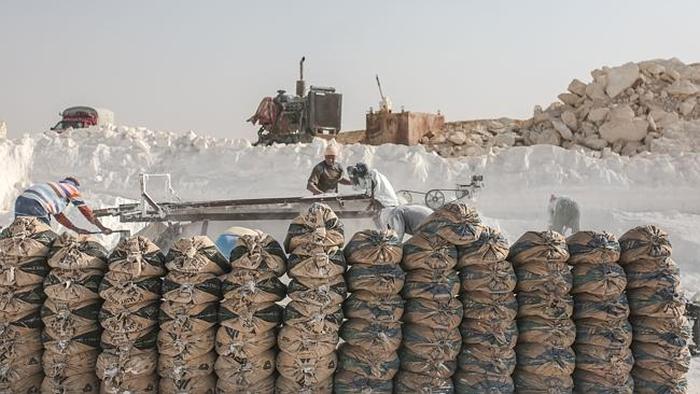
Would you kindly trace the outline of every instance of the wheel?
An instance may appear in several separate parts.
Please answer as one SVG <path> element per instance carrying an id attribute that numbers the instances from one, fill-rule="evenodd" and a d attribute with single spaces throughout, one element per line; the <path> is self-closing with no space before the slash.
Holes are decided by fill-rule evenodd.
<path id="1" fill-rule="evenodd" d="M 413 203 L 413 199 L 412 195 L 409 191 L 403 190 L 401 190 L 397 192 L 397 197 L 406 204 L 410 204 Z"/>
<path id="2" fill-rule="evenodd" d="M 457 200 L 470 196 L 470 193 L 468 189 L 459 189 L 455 191 L 455 196 Z"/>
<path id="3" fill-rule="evenodd" d="M 437 209 L 441 207 L 445 204 L 446 198 L 445 200 L 445 195 L 441 190 L 437 189 L 431 189 L 426 193 L 425 200 L 426 206 L 432 209 Z"/>

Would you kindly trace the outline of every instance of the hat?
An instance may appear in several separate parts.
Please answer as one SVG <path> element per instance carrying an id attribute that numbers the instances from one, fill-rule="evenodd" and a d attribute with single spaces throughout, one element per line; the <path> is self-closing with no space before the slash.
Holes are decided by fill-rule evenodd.
<path id="1" fill-rule="evenodd" d="M 331 143 L 329 143 L 326 148 L 325 151 L 324 156 L 337 156 L 339 152 L 339 146 L 338 148 L 337 144 Z"/>
<path id="2" fill-rule="evenodd" d="M 70 183 L 77 187 L 80 187 L 80 183 L 77 178 L 70 176 L 69 176 L 60 181 L 60 183 Z"/>

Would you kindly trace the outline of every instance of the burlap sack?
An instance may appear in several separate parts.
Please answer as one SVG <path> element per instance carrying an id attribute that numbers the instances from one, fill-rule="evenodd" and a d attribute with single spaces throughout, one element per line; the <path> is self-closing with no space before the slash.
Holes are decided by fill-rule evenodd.
<path id="1" fill-rule="evenodd" d="M 481 291 L 475 291 L 462 294 L 462 302 L 464 310 L 464 316 L 469 319 L 492 320 L 505 320 L 510 321 L 514 320 L 518 313 L 518 304 L 515 296 L 512 292 L 500 293 L 492 293 Z"/>
<path id="2" fill-rule="evenodd" d="M 554 320 L 535 317 L 526 317 L 517 321 L 518 333 L 518 343 L 525 343 L 548 344 L 556 347 L 560 347 L 564 348 L 569 347 L 578 339 L 576 327 L 571 319 L 560 319 Z"/>
<path id="3" fill-rule="evenodd" d="M 502 348 L 513 348 L 518 340 L 518 328 L 516 321 L 503 319 L 486 321 L 467 318 L 464 318 L 460 326 L 460 331 L 462 338 L 463 344 L 480 344 Z"/>
<path id="4" fill-rule="evenodd" d="M 11 324 L 0 324 L 0 365 L 10 362 L 16 358 L 43 351 L 43 344 L 41 338 L 41 328 L 27 328 Z M 34 320 L 39 320 L 35 318 Z"/>
<path id="5" fill-rule="evenodd" d="M 458 267 L 460 268 L 487 265 L 491 265 L 506 260 L 509 252 L 509 245 L 507 240 L 499 230 L 485 225 L 477 225 L 480 234 L 478 239 L 473 242 L 458 246 Z"/>
<path id="6" fill-rule="evenodd" d="M 244 383 L 240 384 L 235 381 L 218 378 L 216 389 L 217 394 L 226 394 L 230 393 L 235 394 L 271 394 L 275 393 L 275 383 L 276 377 L 275 375 L 271 375 L 253 384 Z"/>
<path id="7" fill-rule="evenodd" d="M 328 249 L 312 244 L 303 244 L 298 247 L 289 256 L 287 264 L 288 270 L 288 275 L 293 278 L 301 277 L 306 278 L 315 278 L 320 279 L 333 277 L 341 275 L 345 272 L 347 265 L 342 250 L 335 247 Z"/>
<path id="8" fill-rule="evenodd" d="M 277 369 L 280 375 L 302 386 L 314 386 L 320 384 L 329 379 L 332 379 L 333 374 L 337 366 L 337 357 L 335 353 L 331 353 L 323 356 L 310 358 L 303 358 L 281 351 L 277 356 Z"/>
<path id="9" fill-rule="evenodd" d="M 247 333 L 233 329 L 229 327 L 221 327 L 217 330 L 215 346 L 217 354 L 221 357 L 233 357 L 241 359 L 253 357 L 274 347 L 277 342 L 277 334 L 276 330 L 271 330 L 260 333 Z"/>
<path id="10" fill-rule="evenodd" d="M 80 393 L 99 394 L 100 382 L 93 372 L 83 374 L 59 379 L 49 377 L 45 377 L 42 383 L 41 390 L 42 393 L 58 393 L 75 394 Z"/>
<path id="11" fill-rule="evenodd" d="M 161 353 L 159 357 L 158 368 L 158 374 L 163 378 L 169 378 L 175 380 L 186 380 L 198 377 L 202 377 L 213 374 L 215 364 L 217 357 L 216 353 L 212 351 L 204 354 L 196 358 L 188 360 L 184 360 L 177 356 L 169 356 Z"/>
<path id="12" fill-rule="evenodd" d="M 213 328 L 205 331 L 193 333 L 188 331 L 174 332 L 170 332 L 161 330 L 158 335 L 158 349 L 160 354 L 178 358 L 184 361 L 188 361 L 199 358 L 204 355 L 211 352 L 214 348 L 216 335 L 216 329 Z"/>
<path id="13" fill-rule="evenodd" d="M 620 245 L 616 238 L 613 234 L 607 232 L 585 231 L 579 231 L 566 239 L 567 244 L 570 255 L 568 263 L 572 265 L 585 264 L 593 264 L 591 265 L 616 263 L 619 259 L 620 255 Z"/>
<path id="14" fill-rule="evenodd" d="M 125 307 L 119 304 L 111 303 L 104 303 L 100 312 L 99 317 L 100 324 L 104 329 L 116 332 L 141 332 L 158 324 L 160 307 L 158 302 L 148 302 L 143 304 L 136 304 Z"/>
<path id="15" fill-rule="evenodd" d="M 162 296 L 164 300 L 189 304 L 200 304 L 212 302 L 218 302 L 221 298 L 221 281 L 215 274 L 209 273 L 191 273 L 187 272 L 171 271 L 164 277 L 162 285 Z"/>
<path id="16" fill-rule="evenodd" d="M 386 354 L 396 351 L 401 344 L 403 335 L 400 322 L 382 322 L 370 320 L 358 319 L 351 319 L 344 322 L 340 330 L 340 335 L 345 342 L 355 347 L 363 348 L 368 351 Z"/>
<path id="17" fill-rule="evenodd" d="M 223 326 L 246 332 L 252 332 L 259 333 L 270 330 L 278 326 L 282 320 L 282 307 L 272 302 L 268 303 L 254 304 L 250 304 L 246 307 L 241 307 L 241 305 L 229 305 L 226 301 L 220 305 L 219 312 L 219 323 Z"/>
<path id="18" fill-rule="evenodd" d="M 85 235 L 72 235 L 68 233 L 64 233 L 56 239 L 52 245 L 48 261 L 48 265 L 53 268 L 59 268 L 68 270 L 81 269 L 89 269 L 106 270 L 108 252 L 103 246 L 90 237 Z"/>
<path id="19" fill-rule="evenodd" d="M 277 378 L 275 384 L 275 392 L 278 394 L 297 394 L 302 393 L 325 394 L 329 394 L 333 393 L 333 379 L 332 377 L 320 383 L 312 385 L 303 385 L 293 380 L 280 375 Z"/>
<path id="20" fill-rule="evenodd" d="M 620 349 L 629 348 L 632 341 L 632 326 L 627 319 L 616 321 L 604 321 L 592 320 L 580 320 L 576 321 L 576 342 L 581 345 L 601 346 L 610 349 Z"/>
<path id="21" fill-rule="evenodd" d="M 320 306 L 324 306 L 341 304 L 345 299 L 347 295 L 347 287 L 343 275 L 338 275 L 334 277 L 317 279 L 300 277 L 292 279 L 289 283 L 287 289 L 287 294 L 292 300 L 305 302 Z"/>
<path id="22" fill-rule="evenodd" d="M 680 348 L 669 348 L 653 344 L 644 343 L 634 341 L 631 347 L 634 357 L 635 368 L 637 367 L 653 371 L 657 375 L 661 376 L 669 380 L 675 380 L 683 378 L 689 370 L 690 362 L 690 353 L 688 347 Z"/>
<path id="23" fill-rule="evenodd" d="M 40 393 L 42 382 L 44 378 L 43 373 L 37 373 L 29 376 L 23 375 L 24 377 L 18 381 L 12 382 L 0 381 L 0 392 L 7 393 L 30 394 L 36 394 Z"/>
<path id="24" fill-rule="evenodd" d="M 51 247 L 57 236 L 51 229 L 51 228 L 36 218 L 30 217 L 18 217 L 7 227 L 0 232 L 0 261 L 12 262 L 16 266 L 20 266 L 38 261 L 45 263 Z"/>
<path id="25" fill-rule="evenodd" d="M 520 265 L 528 263 L 565 263 L 570 257 L 565 237 L 554 231 L 549 230 L 540 232 L 533 231 L 529 231 L 522 235 L 510 248 L 508 260 L 512 262 L 517 269 Z"/>
<path id="26" fill-rule="evenodd" d="M 222 278 L 221 286 L 224 300 L 244 300 L 256 303 L 272 302 L 281 301 L 286 296 L 286 287 L 277 277 L 275 273 L 271 272 L 265 272 L 246 269 L 234 269 Z"/>
<path id="27" fill-rule="evenodd" d="M 393 394 L 393 383 L 392 379 L 386 380 L 371 378 L 348 371 L 339 369 L 335 374 L 334 379 L 334 392 L 337 394 L 374 393 L 379 394 Z"/>
<path id="28" fill-rule="evenodd" d="M 345 275 L 349 290 L 352 292 L 361 291 L 367 291 L 379 295 L 391 295 L 400 293 L 404 285 L 406 275 L 399 265 L 377 265 L 367 266 L 369 265 L 356 264 L 351 267 Z"/>
<path id="29" fill-rule="evenodd" d="M 598 346 L 577 344 L 574 348 L 576 355 L 576 370 L 599 376 L 599 382 L 604 383 L 609 386 L 624 386 L 628 379 L 635 361 L 631 349 L 609 349 Z"/>
<path id="30" fill-rule="evenodd" d="M 250 358 L 240 358 L 219 356 L 215 365 L 215 371 L 220 381 L 224 381 L 241 386 L 252 386 L 263 380 L 270 378 L 275 372 L 275 366 L 276 350 L 268 350 Z"/>
<path id="31" fill-rule="evenodd" d="M 670 348 L 680 349 L 688 346 L 692 333 L 691 325 L 685 317 L 669 319 L 664 319 L 641 317 L 632 317 L 631 324 L 634 334 L 634 341 L 655 344 L 663 347 Z"/>
<path id="32" fill-rule="evenodd" d="M 516 393 L 535 394 L 540 394 L 544 393 L 551 394 L 571 394 L 573 389 L 573 381 L 572 377 L 568 375 L 556 376 L 550 376 L 534 373 L 534 374 L 520 369 L 519 365 L 513 375 Z"/>
<path id="33" fill-rule="evenodd" d="M 405 283 L 402 292 L 402 296 L 406 299 L 412 299 L 419 298 L 429 300 L 445 300 L 456 297 L 459 294 L 460 288 L 459 274 L 453 270 L 444 270 L 440 271 L 436 270 L 418 269 L 407 272 Z"/>
<path id="34" fill-rule="evenodd" d="M 629 307 L 626 295 L 622 293 L 614 299 L 603 301 L 598 300 L 594 297 L 584 294 L 580 294 L 574 298 L 574 313 L 573 320 L 593 319 L 603 321 L 618 321 L 627 319 L 629 315 Z"/>
<path id="35" fill-rule="evenodd" d="M 305 244 L 316 244 L 321 245 L 326 248 L 338 247 L 342 247 L 344 242 L 344 228 L 342 223 L 330 207 L 321 203 L 313 203 L 309 208 L 298 216 L 290 223 L 284 243 L 284 247 L 287 253 L 291 253 L 299 246 Z"/>
<path id="36" fill-rule="evenodd" d="M 402 346 L 399 351 L 400 365 L 402 371 L 407 371 L 427 376 L 443 378 L 448 378 L 452 376 L 456 370 L 457 366 L 456 357 L 453 359 L 431 358 L 429 354 L 424 355 L 420 355 Z"/>
<path id="37" fill-rule="evenodd" d="M 220 253 L 212 241 L 207 236 L 195 236 L 193 237 L 180 239 L 175 242 L 169 251 L 165 259 L 166 268 L 170 271 L 175 271 L 187 273 L 210 273 L 216 275 L 221 275 L 230 271 L 230 264 L 226 258 Z"/>
<path id="38" fill-rule="evenodd" d="M 333 332 L 318 334 L 310 333 L 291 326 L 285 326 L 280 329 L 277 339 L 277 342 L 280 350 L 301 358 L 311 358 L 324 357 L 334 352 L 339 341 L 338 332 Z"/>
<path id="39" fill-rule="evenodd" d="M 431 327 L 409 324 L 403 326 L 403 339 L 402 344 L 404 348 L 424 359 L 439 360 L 453 360 L 457 358 L 462 343 L 462 339 L 458 329 L 446 330 L 435 329 Z"/>
<path id="40" fill-rule="evenodd" d="M 9 322 L 17 320 L 27 315 L 35 312 L 41 309 L 43 303 L 46 297 L 40 284 L 28 287 L 20 288 L 16 288 L 0 286 L 0 322 Z"/>
<path id="41" fill-rule="evenodd" d="M 160 301 L 161 297 L 161 281 L 160 277 L 149 277 L 133 279 L 129 279 L 128 274 L 113 271 L 109 271 L 105 275 L 99 287 L 99 295 L 107 303 L 117 303 L 126 306 L 151 302 Z"/>
<path id="42" fill-rule="evenodd" d="M 516 292 L 539 293 L 546 293 L 556 295 L 565 295 L 570 293 L 573 283 L 573 276 L 569 268 L 566 264 L 559 262 L 537 262 L 533 263 L 522 263 L 515 267 L 515 271 L 517 278 Z"/>
<path id="43" fill-rule="evenodd" d="M 621 250 L 620 263 L 624 265 L 636 262 L 640 260 L 662 260 L 670 256 L 672 251 L 671 245 L 666 232 L 653 225 L 646 225 L 637 227 L 626 232 L 619 240 Z"/>
<path id="44" fill-rule="evenodd" d="M 678 379 L 671 379 L 661 374 L 656 373 L 656 371 L 635 366 L 632 371 L 631 375 L 634 380 L 635 393 L 650 394 L 662 393 L 675 394 L 684 394 L 688 393 L 688 382 L 686 376 Z"/>
<path id="45" fill-rule="evenodd" d="M 497 375 L 476 373 L 458 370 L 453 377 L 455 392 L 460 393 L 513 393 L 515 389 L 513 381 L 510 375 Z"/>
<path id="46" fill-rule="evenodd" d="M 26 259 L 22 257 L 8 256 L 5 250 L 0 249 L 0 286 L 4 286 L 18 288 L 33 286 L 42 286 L 45 277 L 49 274 L 49 268 L 46 262 L 46 256 L 35 257 Z M 1 243 L 5 240 L 0 240 Z"/>
<path id="47" fill-rule="evenodd" d="M 160 378 L 159 385 L 159 391 L 164 394 L 171 393 L 203 394 L 213 394 L 216 392 L 217 378 L 214 374 L 212 374 L 186 379 L 180 379 Z"/>
<path id="48" fill-rule="evenodd" d="M 457 248 L 446 240 L 434 234 L 426 234 L 418 233 L 411 237 L 403 246 L 403 258 L 401 264 L 402 268 L 407 271 L 418 269 L 449 270 L 456 266 L 458 254 Z"/>
<path id="49" fill-rule="evenodd" d="M 114 381 L 101 381 L 100 393 L 105 394 L 143 393 L 158 393 L 159 383 L 159 379 L 157 375 L 153 374 L 153 375 L 135 377 L 126 381 L 119 382 L 120 384 L 116 385 Z"/>
<path id="50" fill-rule="evenodd" d="M 0 384 L 10 384 L 14 385 L 19 384 L 25 377 L 42 373 L 42 355 L 40 351 L 36 353 L 23 355 L 22 357 L 15 358 L 11 363 L 3 363 L 0 372 Z"/>
<path id="51" fill-rule="evenodd" d="M 481 229 L 479 216 L 476 210 L 462 202 L 456 201 L 445 204 L 427 217 L 416 231 L 427 234 L 434 234 L 438 235 L 454 245 L 463 245 L 471 243 L 479 239 Z"/>
<path id="52" fill-rule="evenodd" d="M 84 374 L 88 372 L 94 372 L 100 351 L 97 349 L 73 355 L 62 354 L 49 351 L 43 353 L 42 358 L 43 371 L 46 376 L 58 379 Z"/>
<path id="53" fill-rule="evenodd" d="M 603 380 L 601 380 L 599 375 L 592 374 L 582 370 L 576 370 L 573 375 L 574 385 L 574 392 L 579 393 L 604 393 L 627 394 L 631 394 L 634 392 L 635 384 L 634 380 L 628 373 L 627 380 L 619 384 L 611 384 Z"/>
<path id="54" fill-rule="evenodd" d="M 156 373 L 159 355 L 156 349 L 145 351 L 129 351 L 121 353 L 102 352 L 97 359 L 96 366 L 96 374 L 100 380 L 108 382 L 110 386 L 114 386 L 118 387 L 133 379 L 137 379 L 144 376 L 152 376 Z"/>
<path id="55" fill-rule="evenodd" d="M 394 388 L 395 392 L 403 394 L 416 393 L 447 394 L 453 393 L 455 389 L 451 378 L 443 378 L 435 376 L 428 376 L 403 370 L 400 370 L 396 377 Z"/>
<path id="56" fill-rule="evenodd" d="M 507 261 L 503 260 L 491 263 L 478 265 L 469 265 L 461 269 L 460 274 L 461 287 L 463 292 L 482 291 L 497 293 L 512 292 L 515 288 L 517 282 L 517 278 L 511 263 Z"/>
<path id="57" fill-rule="evenodd" d="M 395 231 L 391 230 L 385 230 L 381 231 L 375 230 L 364 230 L 359 232 L 355 233 L 344 249 L 344 253 L 347 261 L 352 264 L 375 265 L 395 265 L 400 263 L 402 258 L 403 252 L 402 244 Z"/>
<path id="58" fill-rule="evenodd" d="M 651 260 L 640 263 L 632 263 L 625 266 L 627 281 L 627 289 L 637 289 L 646 287 L 651 288 L 677 287 L 680 283 L 680 271 L 677 265 L 670 257 L 664 260 Z"/>
<path id="59" fill-rule="evenodd" d="M 295 326 L 303 331 L 318 334 L 338 331 L 344 318 L 341 306 L 339 305 L 324 307 L 308 304 L 298 301 L 293 301 L 288 304 L 284 310 L 284 321 L 286 325 Z"/>
<path id="60" fill-rule="evenodd" d="M 344 343 L 340 347 L 338 353 L 338 370 L 349 371 L 370 378 L 385 380 L 391 380 L 398 371 L 400 363 L 397 352 L 385 353 L 369 350 Z"/>
<path id="61" fill-rule="evenodd" d="M 673 288 L 661 288 L 657 289 L 651 288 L 644 288 L 628 290 L 627 295 L 629 303 L 630 313 L 633 316 L 652 317 L 662 319 L 675 318 L 679 318 L 685 314 L 686 301 L 681 286 Z"/>
<path id="62" fill-rule="evenodd" d="M 133 279 L 149 277 L 158 277 L 162 276 L 166 273 L 164 265 L 165 257 L 158 247 L 150 240 L 144 237 L 137 236 L 135 237 L 127 238 L 120 241 L 110 255 L 108 260 L 109 266 L 109 271 L 121 274 L 122 277 Z"/>
<path id="63" fill-rule="evenodd" d="M 603 263 L 597 264 L 579 263 L 573 267 L 572 271 L 573 279 L 573 286 L 571 292 L 572 295 L 585 294 L 601 301 L 618 298 L 625 290 L 627 286 L 627 277 L 623 268 L 616 263 Z"/>
<path id="64" fill-rule="evenodd" d="M 403 319 L 403 323 L 417 324 L 444 330 L 450 330 L 458 327 L 462 320 L 463 312 L 462 303 L 457 299 L 454 298 L 443 301 L 436 301 L 421 299 L 410 299 L 406 301 L 405 309 Z"/>
<path id="65" fill-rule="evenodd" d="M 219 317 L 219 306 L 215 303 L 198 304 L 193 305 L 167 301 L 163 301 L 160 305 L 160 312 L 159 316 L 160 324 L 160 329 L 175 332 L 183 331 L 200 332 L 205 331 L 213 327 L 217 324 Z"/>
<path id="66" fill-rule="evenodd" d="M 383 295 L 379 296 L 367 291 L 357 291 L 350 296 L 343 304 L 343 310 L 346 318 L 351 319 L 361 319 L 369 321 L 384 322 L 398 322 L 402 317 L 404 310 L 404 300 L 400 295 L 396 294 Z"/>
<path id="67" fill-rule="evenodd" d="M 517 296 L 518 311 L 517 318 L 535 317 L 539 317 L 544 319 L 557 320 L 572 318 L 574 302 L 572 297 L 568 295 L 536 295 L 528 293 L 519 293 Z"/>
<path id="68" fill-rule="evenodd" d="M 42 333 L 42 340 L 44 344 L 45 352 L 53 352 L 57 354 L 74 355 L 80 354 L 100 348 L 100 342 L 101 330 L 97 324 L 93 326 L 83 326 L 80 331 L 76 331 L 72 336 L 66 335 L 58 335 L 47 327 Z"/>
<path id="69" fill-rule="evenodd" d="M 47 299 L 41 310 L 42 320 L 47 331 L 53 336 L 71 336 L 94 330 L 99 328 L 98 317 L 101 307 L 101 303 L 88 300 L 86 303 L 76 305 L 72 307 L 52 301 L 51 299 Z"/>
<path id="70" fill-rule="evenodd" d="M 102 331 L 101 342 L 101 346 L 104 351 L 118 352 L 131 351 L 145 351 L 156 348 L 159 330 L 157 326 L 141 332 L 121 333 L 112 332 L 107 330 Z"/>
<path id="71" fill-rule="evenodd" d="M 547 345 L 524 343 L 519 343 L 516 348 L 517 360 L 517 365 L 519 370 L 540 376 L 555 377 L 560 377 L 569 376 L 574 372 L 576 357 L 574 351 L 570 348 L 559 348 Z"/>
<path id="72" fill-rule="evenodd" d="M 516 365 L 516 355 L 514 350 L 508 347 L 504 348 L 493 347 L 481 345 L 466 345 L 460 350 L 458 361 L 458 368 L 462 371 L 481 374 L 506 376 L 510 376 L 514 370 Z"/>
<path id="73" fill-rule="evenodd" d="M 239 238 L 235 248 L 231 251 L 230 260 L 232 268 L 245 269 L 249 269 L 261 272 L 272 272 L 281 277 L 286 271 L 286 256 L 280 244 L 269 235 L 256 230 L 254 235 L 243 235 Z"/>

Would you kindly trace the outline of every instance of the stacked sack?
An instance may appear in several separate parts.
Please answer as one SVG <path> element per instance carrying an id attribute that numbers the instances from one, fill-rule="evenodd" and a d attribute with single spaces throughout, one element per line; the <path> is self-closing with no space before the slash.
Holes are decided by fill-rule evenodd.
<path id="1" fill-rule="evenodd" d="M 211 240 L 205 236 L 195 236 L 176 241 L 166 256 L 166 267 L 168 272 L 164 278 L 162 286 L 163 300 L 160 307 L 160 331 L 157 336 L 159 354 L 158 373 L 161 377 L 159 386 L 162 393 L 210 394 L 216 391 L 216 378 L 214 368 L 217 356 L 214 350 L 217 327 L 219 302 L 221 297 L 221 285 L 219 277 L 231 269 L 227 259 L 223 257 Z"/>
<path id="2" fill-rule="evenodd" d="M 606 232 L 580 231 L 566 239 L 570 256 L 568 263 L 572 265 L 573 282 L 572 293 L 574 300 L 574 318 L 577 333 L 574 347 L 576 355 L 576 366 L 574 374 L 575 391 L 579 393 L 632 393 L 635 386 L 630 374 L 634 362 L 630 348 L 632 337 L 632 328 L 628 320 L 629 308 L 625 292 L 627 280 L 624 270 L 618 263 L 620 255 L 620 245 L 614 236 Z"/>
<path id="3" fill-rule="evenodd" d="M 621 255 L 620 262 L 623 266 L 627 276 L 627 297 L 629 302 L 633 336 L 632 350 L 634 357 L 634 365 L 632 372 L 636 392 L 645 393 L 684 393 L 687 388 L 686 374 L 689 368 L 690 356 L 688 346 L 691 330 L 685 317 L 685 303 L 680 284 L 680 275 L 678 267 L 671 258 L 671 245 L 665 232 L 653 225 L 636 227 L 620 237 Z"/>
<path id="4" fill-rule="evenodd" d="M 458 266 L 460 273 L 464 319 L 461 325 L 461 332 L 463 344 L 458 363 L 459 369 L 454 378 L 456 392 L 482 392 L 513 393 L 514 385 L 511 376 L 515 368 L 516 358 L 514 349 L 517 339 L 517 330 L 516 317 L 518 309 L 514 291 L 517 280 L 512 264 L 506 260 L 509 250 L 508 242 L 498 230 L 485 226 L 480 226 L 480 236 L 476 241 L 458 247 Z"/>
<path id="5" fill-rule="evenodd" d="M 161 276 L 165 273 L 164 256 L 158 247 L 147 238 L 135 237 L 121 240 L 108 259 L 109 266 L 100 286 L 99 293 L 104 301 L 99 317 L 100 323 L 103 328 L 101 345 L 103 350 L 97 360 L 97 374 L 102 382 L 101 393 L 158 393 L 158 377 L 156 371 L 158 360 L 157 342 L 161 288 Z"/>
<path id="6" fill-rule="evenodd" d="M 273 393 L 275 386 L 275 365 L 277 334 L 282 315 L 282 308 L 275 303 L 285 298 L 287 287 L 278 279 L 286 272 L 286 257 L 279 243 L 270 236 L 261 232 L 256 232 L 239 237 L 230 257 L 232 271 L 222 278 L 223 299 L 220 306 L 219 315 L 221 325 L 217 332 L 216 347 L 218 357 L 215 367 L 218 376 L 217 393 Z"/>
<path id="7" fill-rule="evenodd" d="M 463 314 L 463 307 L 457 297 L 460 291 L 459 275 L 454 268 L 457 263 L 457 245 L 466 245 L 479 238 L 478 216 L 474 210 L 461 203 L 449 203 L 430 215 L 404 246 L 402 266 L 407 273 L 402 294 L 406 302 L 403 320 L 403 342 L 400 351 L 400 371 L 397 376 L 395 390 L 401 393 L 426 392 L 437 393 L 448 393 L 454 391 L 452 376 L 457 368 L 457 362 L 462 340 L 459 329 Z"/>
<path id="8" fill-rule="evenodd" d="M 345 298 L 347 291 L 343 275 L 347 266 L 342 249 L 344 242 L 344 227 L 333 211 L 325 204 L 315 203 L 306 212 L 298 216 L 290 225 L 284 245 L 286 250 L 291 253 L 288 260 L 288 274 L 291 279 L 287 291 L 291 300 L 284 310 L 284 327 L 280 330 L 278 341 L 280 351 L 277 357 L 277 369 L 280 375 L 276 383 L 277 393 L 296 393 L 300 392 L 331 393 L 333 386 L 333 377 L 337 364 L 336 347 L 339 339 L 338 332 L 343 319 L 342 302 Z"/>
<path id="9" fill-rule="evenodd" d="M 513 263 L 518 281 L 516 286 L 518 309 L 518 336 L 516 348 L 517 365 L 514 377 L 516 391 L 520 393 L 539 393 L 546 389 L 548 393 L 571 393 L 573 389 L 572 373 L 575 367 L 575 353 L 571 347 L 576 337 L 576 330 L 572 320 L 573 302 L 570 292 L 572 285 L 572 274 L 567 263 L 569 254 L 565 238 L 561 235 L 552 231 L 537 232 L 531 231 L 526 233 L 511 246 L 508 260 Z"/>
<path id="10" fill-rule="evenodd" d="M 391 394 L 393 390 L 392 380 L 399 367 L 398 351 L 402 337 L 400 320 L 404 310 L 404 302 L 400 294 L 403 287 L 405 275 L 400 266 L 403 252 L 401 242 L 394 231 L 365 230 L 355 234 L 345 248 L 346 261 L 351 265 L 346 274 L 346 281 L 351 295 L 344 304 L 344 312 L 347 319 L 341 328 L 340 335 L 346 342 L 339 348 L 339 364 L 335 379 L 335 393 L 351 393 L 366 392 Z"/>
<path id="11" fill-rule="evenodd" d="M 36 218 L 20 217 L 0 233 L 0 393 L 39 393 L 43 378 L 41 360 L 43 349 L 41 338 L 42 326 L 40 311 L 44 299 L 43 282 L 49 271 L 47 260 L 50 248 L 56 237 L 49 227 Z"/>
<path id="12" fill-rule="evenodd" d="M 41 391 L 47 393 L 98 393 L 100 388 L 99 381 L 96 375 L 96 364 L 100 349 L 101 328 L 98 319 L 102 301 L 99 294 L 99 287 L 107 265 L 107 251 L 103 246 L 91 238 L 83 235 L 75 236 L 65 233 L 54 242 L 48 262 L 51 270 L 44 282 L 44 288 L 47 298 L 40 313 L 45 326 L 43 339 L 44 343 L 43 367 L 45 375 Z"/>

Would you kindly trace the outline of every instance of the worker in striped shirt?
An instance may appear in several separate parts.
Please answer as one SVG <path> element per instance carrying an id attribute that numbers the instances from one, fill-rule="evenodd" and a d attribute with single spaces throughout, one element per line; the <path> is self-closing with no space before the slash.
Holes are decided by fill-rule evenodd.
<path id="1" fill-rule="evenodd" d="M 36 217 L 43 222 L 50 225 L 51 215 L 61 224 L 67 228 L 80 234 L 87 234 L 92 232 L 76 227 L 63 213 L 70 203 L 74 205 L 88 221 L 97 227 L 104 234 L 111 234 L 112 230 L 104 226 L 95 216 L 91 208 L 83 201 L 79 189 L 81 183 L 74 177 L 68 177 L 58 182 L 47 182 L 33 185 L 24 191 L 15 201 L 15 218 L 22 216 Z"/>

